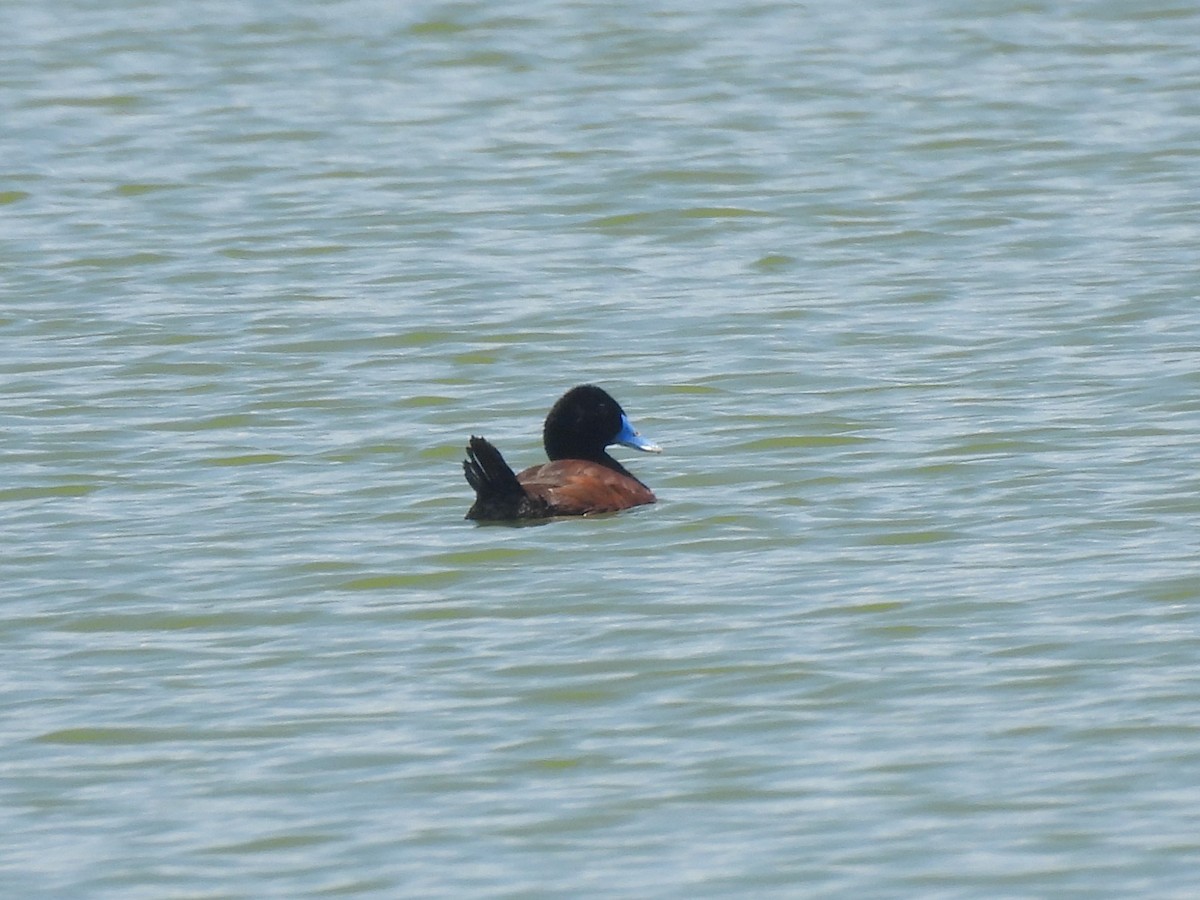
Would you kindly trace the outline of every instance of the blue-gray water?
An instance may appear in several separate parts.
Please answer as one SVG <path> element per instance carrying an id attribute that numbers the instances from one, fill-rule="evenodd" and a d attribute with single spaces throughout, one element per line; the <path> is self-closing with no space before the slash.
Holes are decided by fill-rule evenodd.
<path id="1" fill-rule="evenodd" d="M 26 898 L 569 897 L 1189 897 L 1200 882 L 1200 273 L 1200 5 L 1086 0 L 819 4 L 710 2 L 114 2 L 14 0 L 0 9 L 0 375 L 3 385 L 0 503 L 0 895 Z M 625 459 L 661 502 L 620 516 L 515 529 L 464 523 L 470 496 L 458 463 L 468 434 L 485 433 L 520 467 L 541 459 L 540 421 L 557 394 L 581 380 L 605 384 L 666 454 Z"/>

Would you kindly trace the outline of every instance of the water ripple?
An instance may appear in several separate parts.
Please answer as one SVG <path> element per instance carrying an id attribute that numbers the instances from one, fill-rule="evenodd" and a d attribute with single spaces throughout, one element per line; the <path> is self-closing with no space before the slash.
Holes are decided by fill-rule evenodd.
<path id="1" fill-rule="evenodd" d="M 1190 9 L 1112 4 L 708 5 L 392 5 L 346 0 L 300 10 L 223 2 L 188 8 L 133 1 L 104 8 L 15 6 L 4 61 L 0 267 L 4 270 L 3 565 L 5 893 L 24 896 L 796 896 L 998 895 L 1191 896 L 1196 866 L 1195 602 L 1200 593 L 1195 217 L 1198 16 Z M 627 514 L 524 528 L 480 528 L 462 520 L 471 498 L 459 467 L 466 436 L 485 432 L 518 466 L 539 462 L 541 417 L 566 385 L 602 381 L 667 452 L 625 460 L 661 501 Z"/>

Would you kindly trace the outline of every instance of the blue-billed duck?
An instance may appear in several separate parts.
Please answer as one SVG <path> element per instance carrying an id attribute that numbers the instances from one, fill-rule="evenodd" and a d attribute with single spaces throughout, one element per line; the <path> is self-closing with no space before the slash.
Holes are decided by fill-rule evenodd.
<path id="1" fill-rule="evenodd" d="M 476 493 L 476 499 L 465 518 L 480 521 L 512 521 L 613 512 L 657 501 L 652 491 L 605 451 L 609 445 L 619 444 L 648 452 L 662 452 L 660 447 L 639 435 L 619 404 L 601 388 L 591 385 L 573 387 L 554 404 L 545 421 L 542 440 L 550 462 L 514 473 L 497 449 L 483 437 L 471 436 L 463 465 L 466 479 Z"/>

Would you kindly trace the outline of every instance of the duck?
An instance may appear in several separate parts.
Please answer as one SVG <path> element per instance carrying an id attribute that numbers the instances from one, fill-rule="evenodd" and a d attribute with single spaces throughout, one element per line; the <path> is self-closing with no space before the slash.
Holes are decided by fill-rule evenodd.
<path id="1" fill-rule="evenodd" d="M 480 522 L 526 521 L 610 513 L 657 502 L 654 492 L 605 451 L 610 445 L 620 445 L 650 453 L 660 453 L 662 448 L 639 434 L 618 402 L 599 386 L 584 384 L 573 387 L 555 402 L 544 421 L 543 443 L 549 462 L 515 473 L 498 450 L 483 437 L 470 436 L 463 465 L 464 475 L 477 497 L 464 518 Z"/>

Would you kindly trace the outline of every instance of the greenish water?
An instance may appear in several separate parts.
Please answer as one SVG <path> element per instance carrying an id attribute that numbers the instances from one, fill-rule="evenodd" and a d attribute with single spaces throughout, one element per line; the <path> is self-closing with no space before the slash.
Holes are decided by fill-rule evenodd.
<path id="1" fill-rule="evenodd" d="M 1200 425 L 1200 6 L 1120 3 L 709 4 L 550 3 L 8 3 L 0 77 L 0 422 L 0 653 L 0 894 L 34 898 L 414 896 L 1190 897 L 1200 871 L 1200 483 L 1195 446 Z M 667 452 L 625 460 L 661 502 L 620 516 L 518 529 L 474 527 L 459 463 L 468 434 L 485 433 L 520 467 L 541 459 L 540 420 L 566 386 L 601 382 Z"/>

